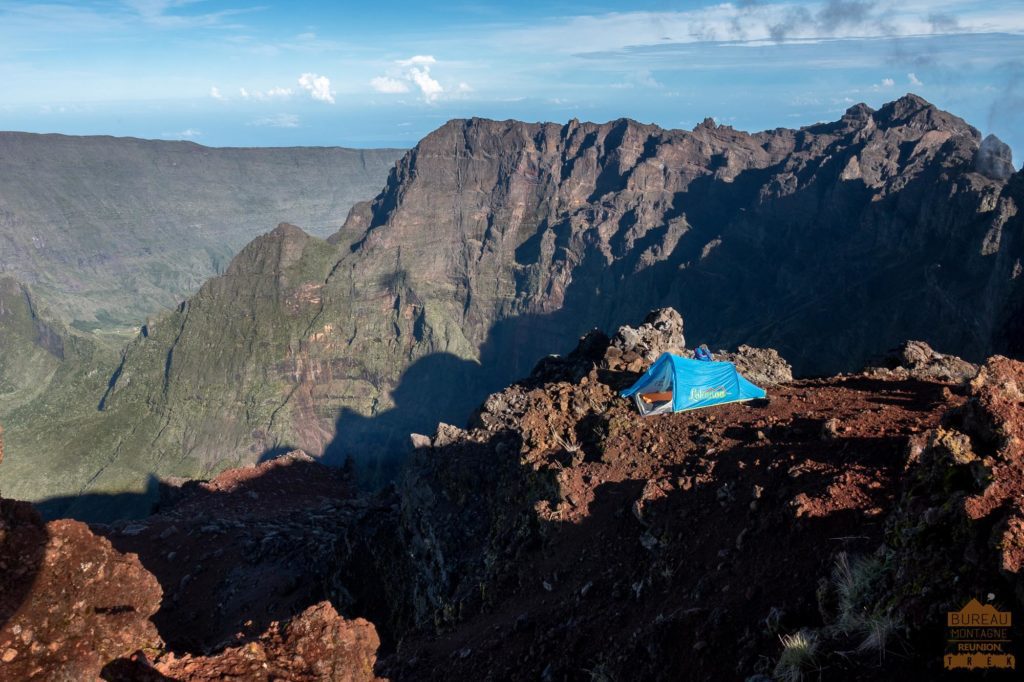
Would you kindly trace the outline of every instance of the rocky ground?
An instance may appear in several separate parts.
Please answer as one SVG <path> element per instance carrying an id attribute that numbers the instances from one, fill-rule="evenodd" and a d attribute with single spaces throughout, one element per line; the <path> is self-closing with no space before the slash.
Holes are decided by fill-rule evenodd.
<path id="1" fill-rule="evenodd" d="M 974 598 L 1021 614 L 1024 553 L 1024 364 L 996 356 L 979 368 L 913 342 L 865 373 L 793 381 L 785 361 L 767 349 L 740 349 L 734 360 L 769 386 L 769 399 L 646 419 L 617 395 L 666 347 L 683 351 L 682 322 L 672 310 L 653 313 L 641 328 L 586 336 L 571 356 L 543 360 L 530 377 L 487 398 L 467 429 L 444 425 L 418 445 L 400 484 L 371 495 L 353 491 L 347 472 L 325 469 L 299 452 L 207 481 L 165 486 L 158 512 L 144 521 L 90 528 L 68 520 L 43 524 L 27 505 L 4 500 L 0 561 L 21 567 L 0 598 L 0 677 L 52 679 L 237 679 L 362 680 L 366 679 L 715 680 L 914 678 L 939 676 L 945 643 L 945 614 Z M 1018 616 L 1011 647 L 1022 642 Z M 54 624 L 75 622 L 73 633 Z"/>
<path id="2" fill-rule="evenodd" d="M 402 494 L 405 544 L 427 548 L 411 562 L 412 603 L 426 599 L 434 630 L 420 624 L 381 665 L 395 679 L 740 679 L 788 672 L 777 667 L 784 650 L 779 637 L 807 630 L 820 642 L 813 658 L 802 662 L 804 673 L 849 680 L 894 669 L 935 669 L 941 664 L 943 608 L 970 590 L 962 585 L 930 598 L 937 636 L 923 641 L 915 637 L 921 623 L 902 622 L 899 609 L 879 614 L 867 595 L 856 608 L 894 622 L 884 641 L 858 653 L 870 626 L 836 612 L 838 567 L 895 554 L 891 517 L 917 497 L 904 488 L 918 456 L 931 447 L 944 422 L 974 400 L 963 386 L 911 377 L 912 368 L 785 383 L 769 390 L 769 400 L 646 419 L 616 395 L 660 349 L 646 347 L 620 332 L 611 342 L 592 335 L 569 360 L 551 360 L 530 379 L 490 398 L 476 419 L 477 428 L 457 435 L 447 428 L 414 460 Z M 972 585 L 1011 604 L 1020 598 L 1000 579 Z M 461 507 L 482 515 L 469 524 L 446 521 Z M 932 562 L 957 570 L 956 561 L 939 554 Z M 746 355 L 774 359 L 773 354 L 747 349 Z M 785 370 L 778 367 L 761 367 L 762 376 Z M 894 568 L 879 558 L 879 574 Z"/>
<path id="3" fill-rule="evenodd" d="M 341 618 L 334 606 L 352 602 L 342 586 L 336 583 L 334 570 L 349 535 L 370 506 L 365 498 L 356 498 L 346 472 L 324 467 L 302 453 L 291 453 L 258 466 L 229 471 L 208 482 L 183 482 L 163 488 L 160 511 L 144 520 L 92 528 L 69 519 L 44 523 L 28 503 L 0 500 L 0 567 L 6 572 L 0 599 L 0 679 L 65 680 L 107 679 L 112 680 L 372 680 L 379 638 L 371 622 Z"/>

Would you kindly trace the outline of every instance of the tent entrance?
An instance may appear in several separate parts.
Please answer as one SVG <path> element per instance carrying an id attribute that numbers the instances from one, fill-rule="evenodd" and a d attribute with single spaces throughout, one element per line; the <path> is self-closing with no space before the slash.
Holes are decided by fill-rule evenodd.
<path id="1" fill-rule="evenodd" d="M 634 394 L 635 402 L 641 414 L 645 415 L 668 413 L 673 412 L 673 392 L 670 386 L 647 386 L 648 392 Z"/>

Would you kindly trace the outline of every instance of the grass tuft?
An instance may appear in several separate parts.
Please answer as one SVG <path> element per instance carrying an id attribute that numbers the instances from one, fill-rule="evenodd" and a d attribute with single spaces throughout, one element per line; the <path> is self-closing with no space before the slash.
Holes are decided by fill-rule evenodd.
<path id="1" fill-rule="evenodd" d="M 783 651 L 774 671 L 775 677 L 783 682 L 801 682 L 804 678 L 805 674 L 816 667 L 819 642 L 817 635 L 811 631 L 802 630 L 793 634 L 780 636 L 780 640 L 783 646 Z"/>

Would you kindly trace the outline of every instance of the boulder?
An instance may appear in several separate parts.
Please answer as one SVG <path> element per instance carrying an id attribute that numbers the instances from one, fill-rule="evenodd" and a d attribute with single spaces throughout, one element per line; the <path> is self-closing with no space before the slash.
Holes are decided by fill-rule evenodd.
<path id="1" fill-rule="evenodd" d="M 767 348 L 757 348 L 742 344 L 735 352 L 719 351 L 715 354 L 714 359 L 732 362 L 744 377 L 755 384 L 762 387 L 773 386 L 793 381 L 792 367 L 775 349 Z"/>
<path id="2" fill-rule="evenodd" d="M 627 365 L 635 364 L 638 357 L 646 366 L 655 361 L 664 352 L 680 354 L 685 350 L 684 323 L 680 314 L 674 308 L 661 308 L 650 312 L 639 327 L 621 326 L 612 338 L 606 357 Z"/>
<path id="3" fill-rule="evenodd" d="M 978 375 L 979 367 L 956 356 L 943 354 L 934 350 L 925 342 L 911 340 L 888 352 L 882 362 L 882 367 L 913 378 L 953 383 L 966 383 Z"/>
<path id="4" fill-rule="evenodd" d="M 240 646 L 228 648 L 214 655 L 200 656 L 168 654 L 154 662 L 155 671 L 172 679 L 184 682 L 230 679 L 284 679 L 300 682 L 327 680 L 338 682 L 366 682 L 380 679 L 373 673 L 380 641 L 374 625 L 360 617 L 351 621 L 341 617 L 329 602 L 324 601 L 310 607 L 286 624 L 275 623 L 257 640 Z"/>
<path id="5" fill-rule="evenodd" d="M 45 679 L 54 680 L 95 680 L 107 662 L 141 648 L 161 646 L 162 642 L 150 618 L 160 607 L 162 591 L 155 577 L 143 568 L 136 555 L 118 553 L 107 539 L 96 536 L 85 524 L 70 520 L 59 520 L 44 524 L 30 504 L 11 500 L 0 500 L 0 617 L 0 679 L 11 680 Z"/>

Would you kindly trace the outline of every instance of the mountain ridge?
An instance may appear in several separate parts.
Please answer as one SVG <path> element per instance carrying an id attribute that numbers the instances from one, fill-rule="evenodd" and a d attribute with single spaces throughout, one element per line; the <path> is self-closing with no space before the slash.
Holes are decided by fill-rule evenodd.
<path id="1" fill-rule="evenodd" d="M 699 340 L 723 348 L 745 344 L 778 348 L 802 375 L 854 369 L 881 351 L 914 337 L 974 361 L 1020 342 L 1013 311 L 1021 309 L 1019 204 L 1024 203 L 1022 173 L 1000 181 L 977 171 L 981 133 L 958 118 L 908 96 L 874 111 L 859 105 L 831 124 L 750 134 L 708 121 L 688 132 L 629 122 L 550 124 L 471 120 L 447 122 L 399 160 L 377 198 L 354 206 L 341 229 L 324 241 L 285 226 L 249 245 L 230 267 L 177 310 L 158 318 L 126 350 L 101 412 L 89 419 L 104 434 L 92 448 L 71 444 L 75 459 L 104 473 L 90 483 L 95 491 L 143 485 L 148 475 L 207 476 L 220 470 L 298 447 L 336 465 L 351 457 L 366 480 L 387 481 L 400 467 L 411 432 L 430 432 L 438 421 L 461 424 L 484 396 L 528 372 L 540 357 L 571 344 L 587 330 L 637 318 L 654 307 L 678 307 Z M 15 455 L 0 475 L 24 495 L 40 495 L 9 471 L 29 465 Z M 31 425 L 23 417 L 8 430 L 15 445 Z M 114 467 L 107 466 L 114 451 L 131 453 Z"/>

